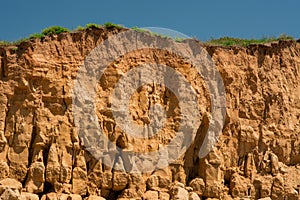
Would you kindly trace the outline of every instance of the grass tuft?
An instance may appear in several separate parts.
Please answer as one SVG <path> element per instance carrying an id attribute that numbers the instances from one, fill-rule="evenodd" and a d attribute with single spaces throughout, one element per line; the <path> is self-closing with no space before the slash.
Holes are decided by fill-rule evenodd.
<path id="1" fill-rule="evenodd" d="M 174 40 L 177 42 L 183 42 L 186 38 L 175 37 Z"/>
<path id="2" fill-rule="evenodd" d="M 71 32 L 66 28 L 58 26 L 53 26 L 48 28 L 47 28 L 43 30 L 42 30 L 41 34 L 44 36 L 54 35 L 55 34 L 57 35 L 64 32 Z"/>
<path id="3" fill-rule="evenodd" d="M 141 28 L 134 26 L 136 27 L 132 27 L 131 29 L 137 32 L 143 33 L 146 32 L 150 32 L 148 30 Z"/>
<path id="4" fill-rule="evenodd" d="M 86 29 L 91 28 L 100 28 L 101 26 L 102 25 L 92 23 L 88 23 L 87 25 L 86 23 Z"/>
<path id="5" fill-rule="evenodd" d="M 177 37 L 173 38 L 169 36 L 153 32 L 150 31 L 146 29 L 141 28 L 134 26 L 136 27 L 132 27 L 131 29 L 137 32 L 143 33 L 147 33 L 151 35 L 152 36 L 156 36 L 164 38 L 168 38 L 172 39 L 177 42 L 182 42 L 187 38 L 183 38 Z"/>
<path id="6" fill-rule="evenodd" d="M 33 33 L 35 34 L 31 34 L 29 37 L 29 39 L 34 39 L 39 38 L 39 39 L 44 37 L 45 36 L 41 33 Z"/>
<path id="7" fill-rule="evenodd" d="M 12 42 L 1 40 L 0 43 L 0 45 L 11 45 L 12 43 Z"/>
<path id="8" fill-rule="evenodd" d="M 105 24 L 104 22 L 104 27 L 108 29 L 112 28 L 121 29 L 124 27 L 121 25 L 115 24 L 111 22 L 106 22 Z"/>
<path id="9" fill-rule="evenodd" d="M 77 28 L 73 30 L 77 31 L 76 30 L 82 31 L 86 29 L 86 27 L 80 26 L 81 25 L 77 26 Z"/>

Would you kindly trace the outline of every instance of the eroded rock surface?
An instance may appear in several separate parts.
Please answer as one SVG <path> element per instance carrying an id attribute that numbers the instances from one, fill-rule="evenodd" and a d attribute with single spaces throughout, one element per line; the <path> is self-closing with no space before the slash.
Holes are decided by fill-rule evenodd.
<path id="1" fill-rule="evenodd" d="M 195 77 L 191 65 L 178 56 L 163 50 L 144 49 L 140 51 L 130 53 L 114 61 L 107 69 L 105 75 L 98 83 L 97 114 L 101 126 L 111 141 L 124 149 L 144 152 L 155 151 L 162 145 L 167 144 L 174 135 L 179 117 L 177 100 L 169 90 L 159 85 L 147 85 L 138 89 L 131 99 L 130 113 L 137 124 L 143 125 L 150 122 L 147 115 L 150 104 L 159 103 L 167 109 L 167 114 L 171 117 L 167 124 L 164 134 L 157 135 L 149 140 L 141 140 L 127 135 L 118 128 L 109 109 L 110 101 L 109 97 L 114 85 L 123 74 L 130 69 L 147 62 L 161 63 L 170 66 L 185 75 L 197 92 L 198 102 L 201 106 L 201 123 L 194 143 L 187 149 L 186 154 L 167 168 L 147 174 L 129 174 L 114 170 L 104 165 L 87 152 L 82 145 L 75 127 L 72 112 L 72 98 L 73 84 L 77 71 L 90 51 L 107 38 L 121 30 L 115 29 L 104 29 L 100 28 L 57 35 L 21 43 L 17 50 L 13 47 L 0 47 L 0 199 L 72 199 L 77 200 L 86 199 L 90 200 L 107 199 L 214 199 L 300 199 L 300 123 L 300 42 L 284 41 L 267 45 L 252 45 L 246 48 L 236 47 L 227 48 L 212 46 L 205 46 L 215 63 L 222 76 L 226 90 L 226 119 L 222 134 L 215 148 L 204 158 L 200 159 L 196 156 L 209 122 L 209 94 L 201 77 Z M 123 165 L 122 156 L 117 156 L 115 163 Z"/>

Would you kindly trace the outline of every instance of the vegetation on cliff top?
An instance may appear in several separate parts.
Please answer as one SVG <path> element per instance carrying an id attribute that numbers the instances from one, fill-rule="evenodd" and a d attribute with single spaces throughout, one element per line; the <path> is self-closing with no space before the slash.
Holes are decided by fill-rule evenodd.
<path id="1" fill-rule="evenodd" d="M 295 40 L 294 38 L 285 34 L 283 34 L 278 37 L 264 37 L 260 39 L 245 39 L 229 37 L 223 37 L 216 39 L 211 39 L 203 43 L 210 45 L 225 46 L 247 46 L 251 44 L 261 44 L 278 41 L 283 40 Z M 64 32 L 70 32 L 70 30 L 66 28 L 58 26 L 54 26 L 47 28 L 43 29 L 40 33 L 36 33 L 32 34 L 27 38 L 24 38 L 13 42 L 5 41 L 0 41 L 0 45 L 17 45 L 24 41 L 30 40 L 31 39 L 42 38 L 46 36 L 53 35 L 57 35 Z M 123 26 L 109 22 L 106 23 L 102 25 L 92 23 L 86 24 L 86 26 L 85 27 L 79 26 L 73 31 L 80 31 L 93 28 L 99 28 L 103 27 L 107 29 L 111 29 L 115 28 L 117 29 L 121 29 L 124 27 Z M 151 32 L 147 30 L 141 28 L 135 27 L 130 28 L 138 32 L 149 32 L 151 35 L 163 37 L 167 37 L 167 36 Z M 173 38 L 174 40 L 178 42 L 182 42 L 185 38 Z"/>
<path id="2" fill-rule="evenodd" d="M 229 37 L 224 37 L 216 39 L 212 39 L 207 41 L 206 44 L 216 45 L 225 46 L 247 46 L 253 44 L 263 44 L 271 42 L 274 42 L 282 40 L 295 40 L 294 38 L 285 34 L 283 34 L 278 37 L 265 37 L 258 39 L 244 39 Z"/>
<path id="3" fill-rule="evenodd" d="M 141 28 L 134 26 L 136 27 L 132 27 L 131 29 L 138 32 L 142 33 L 143 32 L 148 33 L 153 36 L 157 36 L 165 38 L 169 38 L 173 39 L 177 42 L 181 42 L 185 40 L 186 38 L 177 37 L 173 38 L 170 37 L 165 35 L 149 31 L 149 30 Z"/>
<path id="4" fill-rule="evenodd" d="M 39 33 L 35 33 L 30 35 L 29 37 L 25 38 L 15 41 L 11 42 L 7 41 L 1 41 L 0 39 L 0 45 L 17 45 L 24 41 L 30 40 L 31 39 L 42 38 L 46 36 L 53 35 L 57 35 L 64 32 L 71 32 L 70 30 L 64 27 L 58 26 L 53 26 L 44 29 Z M 109 22 L 108 22 L 103 25 L 95 24 L 91 23 L 87 24 L 86 25 L 85 27 L 79 26 L 73 31 L 82 30 L 80 31 L 92 28 L 99 28 L 103 27 L 109 29 L 115 28 L 118 29 L 122 29 L 123 27 L 123 26 Z"/>

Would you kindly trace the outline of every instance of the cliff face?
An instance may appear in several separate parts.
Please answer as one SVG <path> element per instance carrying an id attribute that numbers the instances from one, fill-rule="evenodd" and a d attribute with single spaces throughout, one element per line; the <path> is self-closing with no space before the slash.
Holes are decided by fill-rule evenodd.
<path id="1" fill-rule="evenodd" d="M 105 108 L 109 103 L 109 96 L 114 84 L 127 69 L 148 62 L 164 63 L 179 71 L 187 74 L 187 79 L 191 81 L 198 92 L 202 121 L 197 133 L 196 140 L 187 150 L 185 155 L 165 169 L 146 174 L 131 174 L 115 170 L 103 165 L 84 149 L 75 128 L 72 107 L 73 82 L 86 56 L 98 45 L 112 35 L 123 30 L 113 29 L 91 29 L 73 33 L 65 33 L 58 35 L 21 43 L 18 47 L 0 47 L 0 192 L 3 198 L 14 199 L 80 199 L 84 198 L 95 199 L 99 196 L 109 199 L 186 199 L 212 198 L 227 199 L 246 197 L 252 199 L 270 197 L 274 199 L 300 199 L 300 127 L 299 123 L 300 113 L 300 43 L 284 41 L 267 45 L 253 45 L 246 48 L 238 47 L 229 48 L 209 46 L 204 46 L 215 63 L 222 76 L 226 92 L 226 119 L 223 131 L 214 149 L 204 158 L 198 159 L 199 144 L 207 128 L 209 100 L 206 90 L 202 81 L 193 79 L 193 75 L 187 70 L 191 65 L 173 54 L 160 50 L 144 50 L 131 53 L 111 63 L 104 78 L 99 81 L 97 104 L 97 115 L 107 136 L 120 147 L 138 151 L 156 151 L 160 144 L 166 144 L 174 136 L 172 130 L 176 125 L 176 117 L 167 123 L 166 134 L 155 137 L 149 141 L 139 140 L 123 134 L 116 126 L 111 114 Z M 145 124 L 147 120 L 145 114 L 154 100 L 170 107 L 167 115 L 175 115 L 178 102 L 167 89 L 158 85 L 149 85 L 140 89 L 132 96 L 131 115 L 137 124 Z"/>

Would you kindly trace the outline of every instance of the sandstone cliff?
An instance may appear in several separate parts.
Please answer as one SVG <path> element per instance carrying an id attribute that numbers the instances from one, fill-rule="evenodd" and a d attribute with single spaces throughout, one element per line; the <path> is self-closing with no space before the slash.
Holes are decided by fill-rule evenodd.
<path id="1" fill-rule="evenodd" d="M 215 148 L 204 158 L 198 159 L 199 145 L 207 128 L 209 99 L 207 95 L 199 96 L 203 118 L 194 143 L 187 150 L 185 155 L 165 169 L 156 171 L 151 174 L 130 174 L 113 170 L 103 165 L 88 152 L 84 150 L 75 128 L 72 110 L 72 93 L 77 71 L 90 51 L 110 36 L 121 31 L 117 29 L 96 28 L 70 33 L 64 33 L 21 43 L 17 48 L 13 46 L 0 46 L 0 194 L 2 199 L 92 199 L 128 199 L 204 199 L 208 198 L 225 199 L 241 198 L 248 199 L 300 199 L 300 94 L 300 43 L 292 41 L 284 41 L 263 45 L 252 45 L 248 47 L 232 47 L 204 46 L 211 56 L 222 76 L 226 91 L 226 119 L 222 134 Z M 111 115 L 104 107 L 108 105 L 109 90 L 124 71 L 134 66 L 151 61 L 164 63 L 184 72 L 191 66 L 177 56 L 161 50 L 142 50 L 125 56 L 113 62 L 105 77 L 100 80 L 97 114 L 103 126 L 104 131 L 120 148 L 129 148 L 139 151 L 155 151 L 160 144 L 167 144 L 172 135 L 171 129 L 176 127 L 176 119 L 169 122 L 169 134 L 159 136 L 150 141 L 143 141 L 128 137 L 117 130 Z M 161 86 L 151 85 L 137 91 L 132 98 L 131 113 L 138 124 L 143 124 L 148 119 L 144 115 L 153 99 L 170 106 L 170 115 L 175 114 L 178 103 L 171 93 Z M 194 85 L 201 94 L 208 93 L 200 80 L 195 80 Z M 188 74 L 187 79 L 193 80 L 192 74 Z"/>

